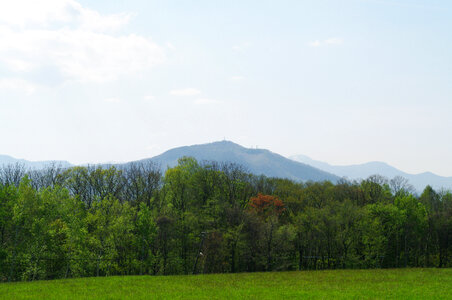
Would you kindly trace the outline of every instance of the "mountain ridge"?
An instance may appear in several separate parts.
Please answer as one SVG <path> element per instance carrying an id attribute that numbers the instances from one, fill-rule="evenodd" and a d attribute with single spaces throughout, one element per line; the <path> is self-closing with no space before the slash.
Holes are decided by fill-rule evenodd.
<path id="1" fill-rule="evenodd" d="M 133 162 L 153 161 L 161 166 L 163 172 L 169 167 L 177 166 L 177 160 L 184 156 L 191 156 L 200 161 L 232 162 L 242 165 L 251 173 L 258 175 L 262 174 L 271 177 L 278 177 L 301 181 L 321 181 L 328 180 L 335 182 L 344 177 L 351 180 L 365 179 L 371 175 L 378 174 L 391 179 L 396 176 L 401 176 L 409 180 L 418 192 L 422 191 L 427 184 L 436 189 L 452 189 L 452 177 L 439 176 L 429 171 L 417 174 L 409 174 L 381 161 L 373 161 L 360 164 L 338 166 L 315 160 L 305 155 L 296 155 L 288 158 L 266 149 L 247 148 L 230 141 L 223 140 L 215 142 L 173 148 L 153 157 L 122 163 L 102 163 L 96 164 L 104 166 L 111 165 L 124 166 Z M 65 160 L 33 161 L 18 159 L 8 155 L 0 155 L 0 166 L 11 164 L 21 164 L 30 169 L 44 168 L 50 164 L 56 164 L 63 167 L 76 166 Z"/>
<path id="2" fill-rule="evenodd" d="M 207 161 L 230 162 L 238 163 L 246 168 L 252 173 L 258 175 L 262 174 L 271 177 L 278 177 L 306 181 L 320 181 L 329 180 L 335 182 L 340 178 L 336 175 L 325 172 L 306 164 L 294 161 L 266 149 L 256 149 L 246 148 L 233 142 L 224 140 L 216 142 L 204 144 L 199 144 L 174 148 L 151 158 L 136 161 L 136 162 L 151 161 L 160 164 L 164 169 L 167 166 L 172 167 L 176 165 L 178 159 L 184 156 L 189 156 L 193 157 L 199 161 Z"/>
<path id="3" fill-rule="evenodd" d="M 305 155 L 295 155 L 290 157 L 290 159 L 306 163 L 325 171 L 330 172 L 339 176 L 354 180 L 364 179 L 372 175 L 377 174 L 388 178 L 392 178 L 396 176 L 401 176 L 407 179 L 415 188 L 419 193 L 428 185 L 429 185 L 436 189 L 440 189 L 444 188 L 448 189 L 452 189 L 452 177 L 441 176 L 428 171 L 423 173 L 413 174 L 408 173 L 394 167 L 384 162 L 374 161 L 361 164 L 343 165 L 332 165 L 325 162 L 312 159 Z"/>
<path id="4" fill-rule="evenodd" d="M 0 154 L 0 166 L 6 165 L 17 164 L 23 165 L 26 168 L 37 169 L 41 169 L 47 166 L 52 164 L 56 164 L 61 166 L 65 168 L 74 166 L 74 165 L 67 161 L 63 160 L 57 160 L 35 161 L 30 161 L 28 160 L 15 158 L 9 155 Z"/>

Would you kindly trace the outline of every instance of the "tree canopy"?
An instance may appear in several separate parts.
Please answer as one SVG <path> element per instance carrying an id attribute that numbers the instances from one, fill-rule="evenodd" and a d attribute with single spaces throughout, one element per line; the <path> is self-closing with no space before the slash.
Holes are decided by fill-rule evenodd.
<path id="1" fill-rule="evenodd" d="M 286 179 L 251 175 L 240 165 L 215 162 L 199 162 L 192 158 L 180 158 L 178 165 L 162 174 L 158 165 L 133 163 L 123 168 L 90 166 L 65 169 L 53 165 L 42 171 L 28 171 L 19 165 L 4 167 L 0 172 L 0 281 L 35 280 L 73 277 L 139 274 L 155 275 L 201 273 L 242 272 L 304 269 L 427 267 L 451 267 L 452 262 L 452 194 L 448 191 L 435 191 L 428 185 L 420 196 L 416 196 L 404 178 L 386 179 L 376 175 L 359 182 L 296 182 Z"/>

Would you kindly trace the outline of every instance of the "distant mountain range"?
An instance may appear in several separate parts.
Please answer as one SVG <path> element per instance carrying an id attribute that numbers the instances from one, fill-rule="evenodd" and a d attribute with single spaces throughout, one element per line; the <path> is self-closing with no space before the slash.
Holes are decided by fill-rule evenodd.
<path id="1" fill-rule="evenodd" d="M 278 177 L 301 181 L 322 181 L 327 180 L 335 182 L 343 177 L 350 179 L 364 179 L 376 173 L 390 179 L 396 176 L 406 177 L 419 193 L 429 184 L 436 189 L 452 189 L 452 177 L 442 177 L 429 172 L 418 174 L 409 174 L 395 168 L 383 162 L 371 162 L 363 164 L 346 166 L 336 166 L 323 162 L 314 160 L 304 155 L 293 156 L 289 159 L 265 149 L 249 149 L 229 141 L 221 141 L 212 143 L 180 147 L 169 150 L 157 156 L 137 161 L 152 161 L 159 164 L 164 172 L 169 167 L 177 166 L 177 160 L 184 156 L 190 156 L 195 158 L 199 161 L 233 162 L 242 165 L 250 172 L 257 175 L 265 175 L 269 177 Z M 47 165 L 54 163 L 63 167 L 70 167 L 74 165 L 66 161 L 29 161 L 5 155 L 0 155 L 0 165 L 19 163 L 26 168 L 38 169 L 43 168 Z M 123 166 L 128 163 L 118 164 Z"/>
<path id="2" fill-rule="evenodd" d="M 67 161 L 30 161 L 23 159 L 17 159 L 7 155 L 0 155 L 0 166 L 5 165 L 10 165 L 19 164 L 23 166 L 27 169 L 41 169 L 53 163 L 64 168 L 70 167 L 73 166 L 72 164 Z"/>
<path id="3" fill-rule="evenodd" d="M 150 158 L 137 161 L 136 162 L 152 161 L 160 165 L 163 172 L 169 167 L 173 167 L 177 165 L 178 159 L 184 156 L 189 156 L 193 157 L 199 161 L 206 161 L 229 162 L 240 164 L 244 167 L 251 173 L 258 175 L 262 174 L 269 177 L 276 177 L 302 181 L 323 181 L 328 180 L 336 183 L 339 177 L 306 164 L 294 161 L 272 152 L 262 149 L 248 149 L 229 141 L 222 141 L 207 144 L 188 146 L 171 149 L 157 156 Z M 24 160 L 15 159 L 9 156 L 4 155 L 0 157 L 0 165 L 20 163 L 27 168 L 40 169 L 53 162 L 52 161 L 32 162 Z M 73 165 L 68 162 L 64 161 L 56 161 L 52 163 L 58 164 L 64 167 L 69 167 Z M 129 163 L 115 164 L 121 167 Z M 107 166 L 112 164 L 101 164 Z"/>
<path id="4" fill-rule="evenodd" d="M 375 174 L 381 175 L 390 179 L 397 176 L 401 176 L 409 180 L 409 183 L 413 185 L 416 190 L 420 193 L 427 185 L 431 185 L 434 189 L 439 189 L 443 188 L 448 189 L 452 189 L 452 177 L 444 177 L 428 172 L 417 174 L 410 174 L 402 171 L 383 162 L 370 162 L 362 164 L 339 166 L 331 165 L 325 162 L 314 160 L 304 155 L 298 155 L 290 157 L 291 159 L 310 165 L 324 171 L 332 173 L 341 177 L 345 177 L 349 179 L 357 179 L 355 180 L 364 179 Z"/>
<path id="5" fill-rule="evenodd" d="M 258 175 L 262 174 L 271 177 L 287 178 L 292 180 L 313 181 L 322 181 L 329 180 L 336 183 L 339 177 L 306 164 L 294 161 L 272 152 L 268 150 L 260 149 L 249 149 L 229 141 L 222 141 L 206 144 L 180 147 L 169 150 L 160 155 L 140 161 L 146 161 L 150 160 L 159 164 L 165 169 L 177 165 L 177 160 L 184 156 L 189 156 L 193 157 L 199 161 L 207 161 L 230 162 L 236 163 L 242 165 L 252 173 Z"/>

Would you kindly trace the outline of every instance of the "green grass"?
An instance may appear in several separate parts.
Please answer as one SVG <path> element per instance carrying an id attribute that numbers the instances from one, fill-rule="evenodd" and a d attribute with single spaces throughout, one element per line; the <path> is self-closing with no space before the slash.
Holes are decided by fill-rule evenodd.
<path id="1" fill-rule="evenodd" d="M 142 298 L 169 299 L 284 299 L 307 298 L 345 298 L 436 299 L 443 299 L 452 298 L 452 269 L 393 269 L 389 270 L 346 270 L 258 273 L 226 274 L 186 276 L 134 276 L 87 278 L 30 282 L 0 283 L 0 299 L 74 299 L 78 298 L 89 299 L 138 299 Z"/>

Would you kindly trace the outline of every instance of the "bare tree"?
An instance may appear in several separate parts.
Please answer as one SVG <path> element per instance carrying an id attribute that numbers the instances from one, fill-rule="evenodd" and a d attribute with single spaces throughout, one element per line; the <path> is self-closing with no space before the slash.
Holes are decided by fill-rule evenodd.
<path id="1" fill-rule="evenodd" d="M 69 190 L 70 193 L 74 196 L 76 196 L 90 208 L 93 200 L 93 190 L 90 184 L 88 168 L 86 167 L 75 166 L 77 167 L 72 167 L 64 171 L 59 177 L 62 182 L 62 185 Z"/>
<path id="2" fill-rule="evenodd" d="M 125 192 L 127 200 L 131 201 L 135 203 L 144 202 L 149 206 L 156 190 L 158 189 L 161 183 L 162 173 L 160 166 L 156 163 L 151 161 L 144 161 L 142 162 L 134 162 L 127 165 L 123 170 L 123 174 L 125 181 Z"/>
<path id="3" fill-rule="evenodd" d="M 391 189 L 391 191 L 395 196 L 406 193 L 414 193 L 415 191 L 414 187 L 409 183 L 408 179 L 405 178 L 401 176 L 396 176 L 388 182 Z"/>
<path id="4" fill-rule="evenodd" d="M 386 177 L 376 174 L 372 175 L 370 175 L 366 180 L 366 181 L 371 182 L 377 184 L 381 186 L 388 184 L 388 179 Z"/>
<path id="5" fill-rule="evenodd" d="M 251 195 L 256 194 L 249 189 L 244 188 L 239 185 L 238 182 L 250 182 L 251 177 L 246 167 L 240 164 L 231 162 L 225 162 L 220 164 L 220 170 L 224 173 L 225 177 L 225 182 L 227 190 L 228 200 L 231 204 L 238 200 L 239 203 L 241 203 L 241 206 L 245 206 L 247 203 Z"/>
<path id="6" fill-rule="evenodd" d="M 22 179 L 25 175 L 26 174 L 26 170 L 24 164 L 18 163 L 14 163 L 16 164 L 11 164 L 3 165 L 0 169 L 0 182 L 4 185 L 14 185 L 18 187 Z"/>
<path id="7" fill-rule="evenodd" d="M 104 198 L 109 195 L 113 196 L 123 202 L 122 194 L 125 183 L 122 175 L 123 171 L 118 169 L 114 166 L 110 166 L 109 168 L 104 168 L 101 166 L 88 166 L 88 173 L 89 183 L 95 198 L 100 200 Z"/>
<path id="8" fill-rule="evenodd" d="M 63 185 L 63 177 L 62 175 L 65 170 L 61 163 L 51 162 L 42 169 L 37 169 L 31 170 L 27 173 L 31 180 L 33 187 L 38 190 L 42 188 L 50 187 L 54 187 L 57 185 Z"/>

